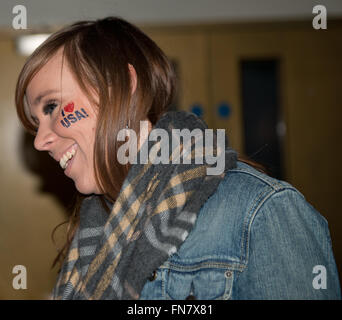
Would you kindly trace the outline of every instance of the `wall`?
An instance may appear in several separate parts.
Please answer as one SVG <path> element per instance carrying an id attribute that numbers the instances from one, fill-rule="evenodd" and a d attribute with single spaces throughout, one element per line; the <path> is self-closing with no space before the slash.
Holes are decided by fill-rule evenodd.
<path id="1" fill-rule="evenodd" d="M 341 173 L 339 169 L 342 157 L 339 147 L 341 110 L 340 105 L 342 88 L 339 80 L 342 69 L 341 21 L 330 24 L 327 31 L 313 31 L 310 21 L 296 24 L 290 23 L 232 24 L 209 26 L 145 27 L 145 31 L 165 50 L 169 57 L 177 62 L 180 82 L 179 100 L 181 108 L 188 110 L 193 103 L 200 103 L 204 109 L 204 117 L 210 127 L 226 128 L 232 144 L 240 153 L 244 153 L 238 63 L 242 57 L 260 58 L 267 57 L 278 57 L 281 62 L 282 104 L 286 125 L 285 149 L 286 179 L 295 185 L 329 222 L 337 263 L 342 266 L 342 238 L 339 230 L 342 226 L 339 204 Z M 12 35 L 1 34 L 0 39 L 0 69 L 3 75 L 0 81 L 0 144 L 2 152 L 0 163 L 1 184 L 0 189 L 0 247 L 2 258 L 0 269 L 0 299 L 40 299 L 47 298 L 55 280 L 56 270 L 49 269 L 56 252 L 50 237 L 53 228 L 67 217 L 66 206 L 74 189 L 59 175 L 51 179 L 51 175 L 61 171 L 56 166 L 33 151 L 31 138 L 24 134 L 17 120 L 13 101 L 15 81 L 24 61 L 14 50 Z M 26 265 L 28 273 L 28 289 L 16 291 L 12 287 L 12 268 L 19 264 Z M 225 120 L 217 116 L 215 106 L 222 100 L 228 100 L 233 108 L 231 117 Z M 60 232 L 58 239 L 63 238 Z"/>
<path id="2" fill-rule="evenodd" d="M 31 172 L 23 160 L 24 133 L 19 124 L 16 116 L 14 104 L 14 89 L 17 76 L 24 62 L 23 58 L 16 55 L 12 41 L 3 37 L 0 41 L 0 69 L 2 74 L 0 82 L 0 144 L 1 148 L 0 171 L 1 180 L 0 189 L 0 247 L 1 253 L 0 276 L 0 299 L 35 299 L 47 297 L 53 283 L 56 271 L 49 271 L 52 260 L 55 255 L 55 248 L 50 240 L 51 231 L 64 217 L 63 209 L 53 195 L 40 193 L 41 181 L 37 175 Z M 13 290 L 12 281 L 15 275 L 11 272 L 15 265 L 26 265 L 28 278 L 27 285 L 29 290 Z"/>
<path id="3" fill-rule="evenodd" d="M 316 4 L 326 5 L 329 19 L 342 16 L 342 4 L 340 0 L 299 0 L 199 0 L 117 0 L 62 0 L 58 1 L 36 0 L 23 0 L 16 2 L 9 0 L 2 0 L 0 4 L 0 26 L 11 27 L 13 17 L 12 10 L 15 5 L 20 4 L 27 8 L 28 20 L 28 28 L 45 28 L 52 25 L 60 25 L 81 19 L 98 18 L 110 15 L 117 15 L 140 24 L 182 24 L 227 22 L 274 21 L 285 21 L 307 19 L 313 18 L 312 9 Z"/>

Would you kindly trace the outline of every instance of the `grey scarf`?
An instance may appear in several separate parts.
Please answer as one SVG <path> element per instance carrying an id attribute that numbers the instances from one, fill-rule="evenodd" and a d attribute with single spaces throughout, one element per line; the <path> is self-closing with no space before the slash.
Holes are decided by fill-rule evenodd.
<path id="1" fill-rule="evenodd" d="M 139 299 L 142 288 L 153 271 L 159 267 L 175 253 L 186 239 L 195 224 L 198 212 L 210 196 L 214 193 L 227 171 L 236 166 L 237 156 L 236 152 L 228 147 L 222 150 L 216 145 L 215 134 L 212 147 L 216 154 L 224 153 L 224 171 L 218 175 L 207 175 L 207 169 L 216 166 L 204 157 L 204 163 L 195 163 L 195 152 L 189 152 L 192 164 L 179 163 L 181 164 L 154 164 L 150 161 L 146 164 L 133 164 L 109 215 L 102 208 L 99 200 L 95 195 L 83 201 L 80 216 L 80 225 L 75 235 L 57 281 L 53 294 L 55 299 Z M 170 155 L 174 150 L 171 142 L 173 129 L 200 129 L 203 134 L 207 128 L 204 122 L 194 115 L 186 112 L 168 112 L 158 121 L 154 128 L 164 129 L 168 134 Z M 147 140 L 148 151 L 160 149 L 160 142 Z M 182 142 L 177 148 L 185 151 L 188 147 Z"/>

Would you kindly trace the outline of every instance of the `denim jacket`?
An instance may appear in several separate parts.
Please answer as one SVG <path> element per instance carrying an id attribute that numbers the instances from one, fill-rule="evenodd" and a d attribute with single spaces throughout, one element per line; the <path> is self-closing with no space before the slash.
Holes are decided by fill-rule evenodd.
<path id="1" fill-rule="evenodd" d="M 229 171 L 215 193 L 207 201 L 200 211 L 195 226 L 178 251 L 153 273 L 141 292 L 141 299 L 174 299 L 178 300 L 189 299 L 199 299 L 203 300 L 224 299 L 342 299 L 337 269 L 335 263 L 327 221 L 304 199 L 303 195 L 288 183 L 270 177 L 239 161 L 237 168 Z"/>

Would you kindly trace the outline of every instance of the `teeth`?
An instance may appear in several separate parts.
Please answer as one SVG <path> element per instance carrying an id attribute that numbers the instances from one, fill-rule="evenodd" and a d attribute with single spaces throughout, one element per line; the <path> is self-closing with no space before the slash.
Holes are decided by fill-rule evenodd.
<path id="1" fill-rule="evenodd" d="M 75 149 L 72 149 L 71 152 L 66 152 L 60 160 L 60 162 L 59 162 L 61 167 L 63 168 L 61 169 L 65 169 L 67 166 L 68 160 L 69 160 L 75 155 L 76 151 Z"/>

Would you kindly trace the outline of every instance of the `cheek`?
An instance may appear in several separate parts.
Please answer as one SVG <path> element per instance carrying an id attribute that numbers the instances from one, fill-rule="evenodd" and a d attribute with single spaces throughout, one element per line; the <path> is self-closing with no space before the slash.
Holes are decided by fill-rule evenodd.
<path id="1" fill-rule="evenodd" d="M 67 135 L 76 129 L 77 130 L 85 130 L 91 123 L 93 119 L 90 115 L 88 108 L 84 107 L 79 107 L 72 102 L 70 102 L 64 106 L 60 109 L 55 121 L 54 126 L 55 131 L 61 135 Z"/>

